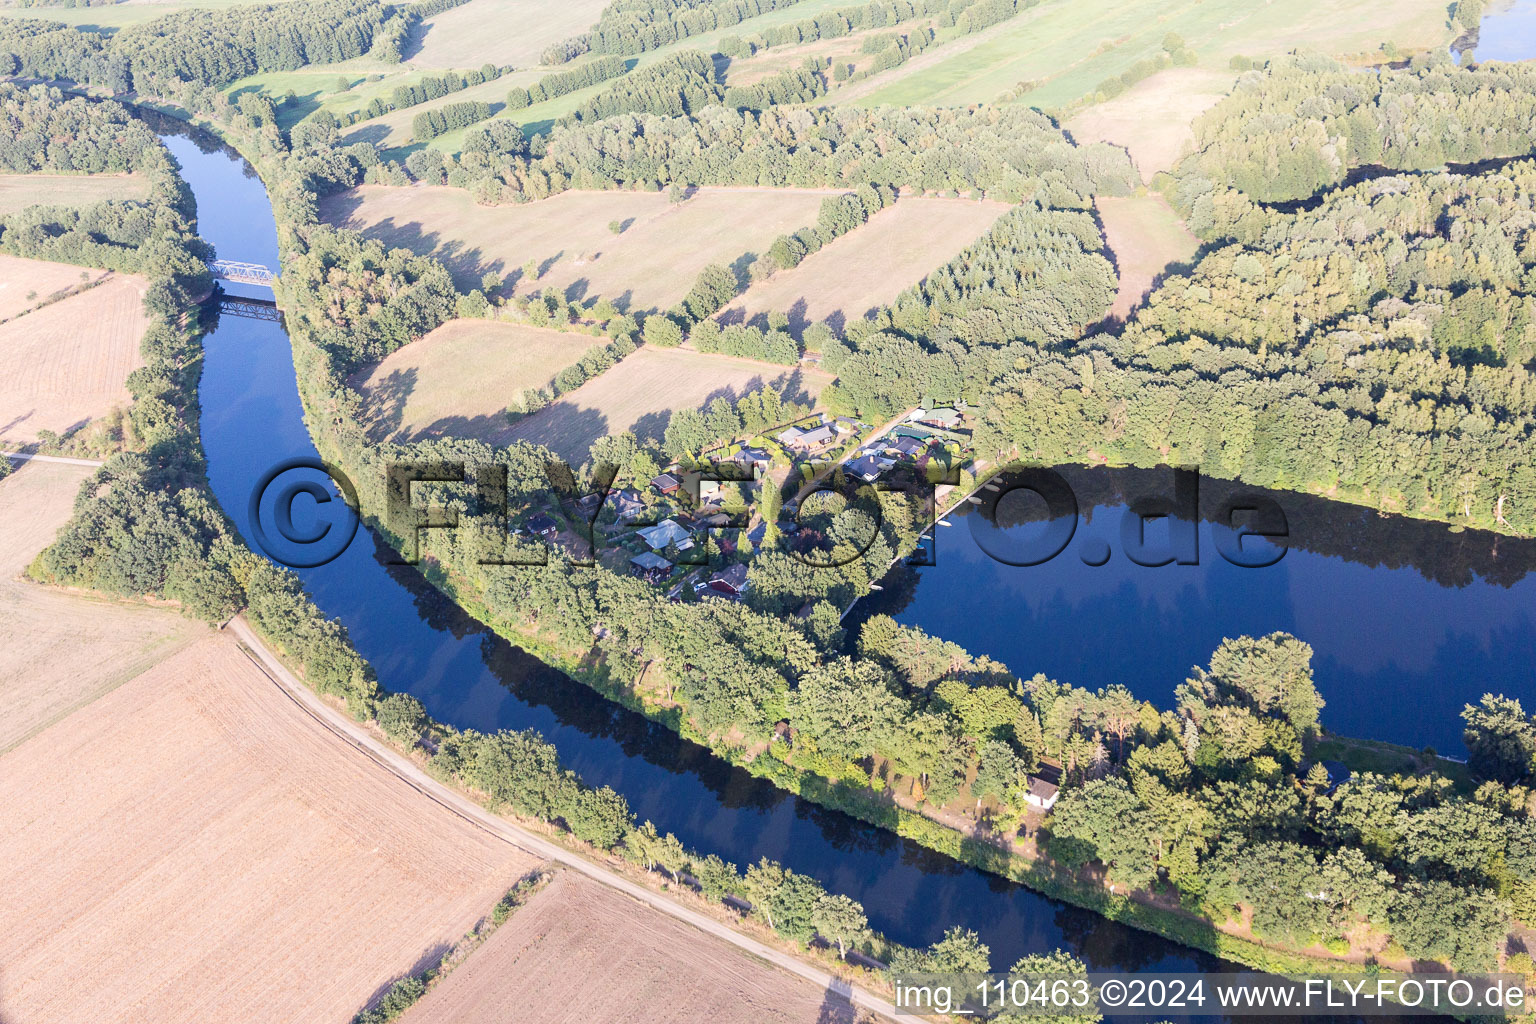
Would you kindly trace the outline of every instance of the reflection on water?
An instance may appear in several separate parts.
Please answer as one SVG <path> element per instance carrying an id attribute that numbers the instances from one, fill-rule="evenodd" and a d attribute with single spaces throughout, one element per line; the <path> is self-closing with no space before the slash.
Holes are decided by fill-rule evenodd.
<path id="1" fill-rule="evenodd" d="M 1476 61 L 1501 61 L 1512 62 L 1528 60 L 1536 56 L 1536 0 L 1515 0 L 1494 5 L 1482 18 L 1477 32 L 1457 40 L 1451 50 L 1459 56 L 1463 49 L 1471 49 Z"/>
<path id="2" fill-rule="evenodd" d="M 1322 722 L 1337 732 L 1462 753 L 1460 709 L 1491 689 L 1532 700 L 1536 685 L 1536 542 L 1474 531 L 1451 532 L 1446 527 L 1292 493 L 1265 492 L 1286 514 L 1290 545 L 1279 562 L 1266 568 L 1240 568 L 1218 554 L 1215 517 L 1236 490 L 1226 481 L 1200 481 L 1197 515 L 1147 522 L 1145 542 L 1152 553 L 1166 549 L 1181 527 L 1194 526 L 1199 564 L 1135 565 L 1124 552 L 1126 508 L 1139 499 L 1174 495 L 1172 470 L 1158 471 L 1062 468 L 1080 509 L 1077 527 L 1063 553 L 1040 566 L 1002 565 L 983 549 L 999 550 L 994 531 L 1019 549 L 1039 548 L 1047 530 L 1043 499 L 1003 502 L 1014 521 L 993 529 L 977 506 L 966 505 L 937 530 L 937 566 L 898 570 L 884 582 L 886 589 L 856 605 L 850 626 L 880 612 L 1003 662 L 1017 675 L 1043 674 L 1093 690 L 1117 682 L 1163 707 L 1171 707 L 1174 688 L 1226 638 L 1285 630 L 1312 644 L 1318 687 L 1327 703 Z"/>

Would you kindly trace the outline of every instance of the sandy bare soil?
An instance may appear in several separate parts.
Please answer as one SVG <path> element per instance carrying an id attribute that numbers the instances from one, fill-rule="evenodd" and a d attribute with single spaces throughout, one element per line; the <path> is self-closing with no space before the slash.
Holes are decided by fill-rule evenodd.
<path id="1" fill-rule="evenodd" d="M 508 429 L 503 423 L 484 438 L 497 444 L 517 438 L 542 443 L 573 464 L 584 462 L 592 442 L 603 435 L 631 430 L 643 437 L 661 438 L 671 411 L 686 407 L 702 407 L 719 395 L 733 400 L 772 383 L 788 398 L 799 401 L 816 398 L 833 376 L 822 371 L 776 365 L 687 350 L 643 347 L 610 370 Z"/>
<path id="2" fill-rule="evenodd" d="M 98 286 L 0 323 L 0 439 L 24 442 L 36 441 L 42 428 L 62 433 L 108 412 L 114 406 L 126 406 L 131 399 L 124 384 L 129 373 L 142 364 L 139 345 L 148 321 L 142 305 L 146 281 L 133 275 L 115 275 Z M 46 296 L 46 291 L 34 282 L 61 278 L 56 264 L 15 261 L 20 267 L 8 265 L 0 270 L 15 270 L 17 278 L 5 274 L 7 303 L 11 289 Z M 81 268 L 71 266 L 66 286 L 80 283 Z M 34 303 L 23 299 L 22 309 Z"/>
<path id="3" fill-rule="evenodd" d="M 0 754 L 155 664 L 206 632 L 205 628 L 169 609 L 123 603 L 48 588 L 19 577 L 29 563 L 54 537 L 70 516 L 80 485 L 95 472 L 90 467 L 28 462 L 0 482 L 0 523 L 4 523 L 4 543 L 0 545 Z"/>
<path id="4" fill-rule="evenodd" d="M 1120 285 L 1109 315 L 1123 319 L 1143 300 L 1158 278 L 1171 265 L 1189 261 L 1198 248 L 1199 240 L 1187 228 L 1160 194 L 1124 197 L 1097 197 L 1096 202 L 1108 246 L 1114 254 Z"/>
<path id="5" fill-rule="evenodd" d="M 546 387 L 557 372 L 577 361 L 589 348 L 607 341 L 585 334 L 479 320 L 455 320 L 395 352 L 380 363 L 356 373 L 348 382 L 363 393 L 367 402 L 366 416 L 374 439 L 411 439 L 429 436 L 476 436 L 508 426 L 498 413 L 526 387 Z"/>
<path id="6" fill-rule="evenodd" d="M 688 292 L 699 272 L 710 263 L 732 264 L 746 253 L 763 254 L 777 236 L 814 223 L 823 197 L 841 190 L 705 188 L 684 203 L 672 204 L 665 193 L 614 191 L 569 191 L 535 203 L 479 207 L 466 190 L 452 188 L 363 186 L 321 201 L 321 214 L 327 221 L 358 229 L 393 246 L 403 246 L 445 259 L 461 288 L 477 287 L 487 270 L 515 279 L 518 294 L 554 287 L 578 302 L 604 295 L 625 309 L 646 310 L 671 307 Z M 523 279 L 521 269 L 530 259 L 540 263 L 537 280 Z M 608 227 L 613 221 L 627 226 L 617 236 Z"/>
<path id="7" fill-rule="evenodd" d="M 1077 114 L 1066 126 L 1078 142 L 1104 141 L 1125 147 L 1144 182 L 1149 182 L 1158 171 L 1169 171 L 1194 144 L 1193 121 L 1224 96 L 1237 76 L 1236 72 L 1183 68 L 1175 68 L 1156 73 L 1119 96 Z"/>
<path id="8" fill-rule="evenodd" d="M 773 311 L 787 312 L 796 331 L 808 323 L 830 319 L 836 329 L 893 300 L 902 291 L 960 253 L 987 231 L 1010 206 L 999 202 L 907 197 L 877 214 L 867 224 L 833 241 L 792 269 L 753 286 L 721 314 L 722 322 L 736 322 Z"/>
<path id="9" fill-rule="evenodd" d="M 493 934 L 488 941 L 400 1019 L 401 1024 L 661 1024 L 771 1024 L 775 1022 L 838 1024 L 855 1020 L 853 1009 L 842 999 L 756 959 L 722 941 L 647 908 L 619 893 L 565 870 Z"/>
<path id="10" fill-rule="evenodd" d="M 227 634 L 201 640 L 0 758 L 0 805 L 6 806 L 7 828 L 0 831 L 0 891 L 7 893 L 0 931 L 0 1018 L 20 1024 L 107 1022 L 344 1022 L 399 976 L 435 959 L 465 933 L 536 860 L 451 812 L 325 728 L 275 686 Z"/>

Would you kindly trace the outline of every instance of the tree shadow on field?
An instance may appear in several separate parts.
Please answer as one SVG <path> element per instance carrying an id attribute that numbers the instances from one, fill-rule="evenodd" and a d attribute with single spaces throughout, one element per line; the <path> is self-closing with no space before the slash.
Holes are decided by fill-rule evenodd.
<path id="1" fill-rule="evenodd" d="M 802 337 L 805 329 L 809 326 L 810 322 L 808 315 L 808 305 L 804 297 L 796 299 L 786 312 L 788 319 L 788 330 L 797 340 Z"/>
<path id="2" fill-rule="evenodd" d="M 323 219 L 330 223 L 345 225 L 354 221 L 363 204 L 362 196 L 354 191 L 346 191 L 322 198 L 319 202 L 323 212 Z"/>
<path id="3" fill-rule="evenodd" d="M 378 987 L 358 1011 L 361 1012 L 373 1009 L 396 983 L 408 977 L 418 977 L 426 971 L 439 965 L 452 948 L 452 943 L 439 941 L 428 948 L 410 969 Z"/>
<path id="4" fill-rule="evenodd" d="M 851 1001 L 851 985 L 840 979 L 834 979 L 824 991 L 822 1001 L 814 1024 L 855 1024 L 861 1018 L 857 1009 Z"/>
<path id="5" fill-rule="evenodd" d="M 405 407 L 418 382 L 418 370 L 412 366 L 401 370 L 395 370 L 366 390 L 366 420 L 369 436 L 376 440 L 389 438 L 398 432 L 403 424 Z"/>
<path id="6" fill-rule="evenodd" d="M 390 128 L 382 123 L 372 122 L 367 122 L 344 133 L 341 140 L 345 144 L 350 145 L 359 142 L 366 142 L 376 145 L 382 145 L 390 134 Z"/>
<path id="7" fill-rule="evenodd" d="M 429 23 L 425 24 L 419 20 L 415 20 L 408 31 L 401 47 L 402 59 L 408 61 L 418 55 L 423 48 L 427 35 L 434 26 Z"/>
<path id="8" fill-rule="evenodd" d="M 655 440 L 659 442 L 663 438 L 664 432 L 673 410 L 668 409 L 647 413 L 639 417 L 629 429 L 637 438 Z"/>
<path id="9" fill-rule="evenodd" d="M 751 268 L 759 259 L 758 254 L 749 251 L 744 253 L 730 264 L 729 268 L 736 280 L 738 296 L 752 285 L 751 275 Z"/>
<path id="10" fill-rule="evenodd" d="M 611 432 L 608 417 L 597 409 L 580 407 L 568 396 L 535 413 L 530 414 L 508 427 L 504 418 L 500 431 L 488 439 L 491 443 L 504 444 L 514 440 L 522 440 L 546 446 L 572 466 L 580 466 L 588 459 L 592 443 Z"/>

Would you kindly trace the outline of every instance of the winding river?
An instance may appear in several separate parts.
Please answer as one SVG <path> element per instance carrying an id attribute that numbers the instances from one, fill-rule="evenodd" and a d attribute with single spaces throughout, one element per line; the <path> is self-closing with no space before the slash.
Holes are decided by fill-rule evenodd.
<path id="1" fill-rule="evenodd" d="M 745 865 L 767 855 L 863 902 L 872 926 L 907 944 L 927 944 L 956 923 L 976 930 L 992 950 L 994 964 L 1003 969 L 1023 954 L 1066 947 L 1097 970 L 1213 970 L 1220 960 L 1049 899 L 845 816 L 799 799 L 723 762 L 663 727 L 606 700 L 495 636 L 442 597 L 411 568 L 386 565 L 382 547 L 363 529 L 339 559 L 299 575 L 323 611 L 345 623 L 359 652 L 373 664 L 384 687 L 417 695 L 433 717 L 459 727 L 485 730 L 535 728 L 558 747 L 562 760 L 593 785 L 608 784 L 625 796 L 636 814 L 696 849 Z M 279 323 L 223 315 L 205 339 L 201 426 L 213 491 L 248 539 L 247 504 L 262 473 L 286 458 L 315 455 L 298 395 L 288 338 Z M 209 136 L 160 128 L 198 199 L 201 233 L 227 258 L 278 266 L 276 233 L 263 185 L 244 160 Z M 1201 634 L 1195 649 L 1180 655 L 1188 664 L 1208 657 L 1211 645 Z M 230 285 L 231 294 L 271 299 L 263 288 Z"/>

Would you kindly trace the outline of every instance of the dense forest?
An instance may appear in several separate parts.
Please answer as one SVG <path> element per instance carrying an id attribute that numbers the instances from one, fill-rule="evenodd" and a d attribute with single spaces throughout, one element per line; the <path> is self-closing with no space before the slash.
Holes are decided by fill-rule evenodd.
<path id="1" fill-rule="evenodd" d="M 1215 185 L 1227 185 L 1262 203 L 1300 199 L 1343 182 L 1353 170 L 1370 165 L 1399 170 L 1434 170 L 1448 162 L 1467 163 L 1530 154 L 1536 146 L 1536 65 L 1498 63 L 1459 68 L 1444 54 L 1417 56 L 1409 68 L 1362 75 L 1320 55 L 1300 55 L 1273 60 L 1266 68 L 1243 74 L 1231 93 L 1195 123 L 1197 152 L 1180 166 L 1180 205 L 1189 209 Z"/>
<path id="2" fill-rule="evenodd" d="M 1190 274 L 1168 278 L 1122 333 L 1092 335 L 1072 353 L 1037 353 L 996 388 L 977 441 L 980 451 L 1075 462 L 1092 450 L 1136 465 L 1197 464 L 1215 475 L 1294 490 L 1331 489 L 1382 509 L 1528 533 L 1536 529 L 1536 471 L 1530 459 L 1533 424 L 1533 241 L 1530 224 L 1536 193 L 1536 166 L 1524 161 L 1488 175 L 1380 178 L 1333 194 L 1316 210 L 1287 215 L 1247 205 L 1240 217 L 1262 218 L 1258 241 L 1210 249 Z"/>
<path id="3" fill-rule="evenodd" d="M 0 72 L 77 81 L 107 87 L 116 92 L 154 92 L 178 82 L 220 86 L 259 72 L 293 70 L 308 64 L 331 63 L 367 54 L 390 9 L 377 0 L 298 0 L 292 3 L 232 6 L 217 10 L 185 10 L 127 27 L 108 37 L 49 22 L 7 19 L 0 23 Z"/>
<path id="4" fill-rule="evenodd" d="M 1100 144 L 1074 147 L 1044 114 L 1017 108 L 937 109 L 818 109 L 739 111 L 710 106 L 693 117 L 626 115 L 556 131 L 528 158 L 510 158 L 494 170 L 507 185 L 506 197 L 541 198 L 567 188 L 651 187 L 676 181 L 695 185 L 850 186 L 872 181 L 925 190 L 983 190 L 991 197 L 1014 201 L 1037 197 L 1049 205 L 1085 208 L 1093 194 L 1125 194 L 1132 187 L 1133 172 L 1123 150 Z"/>

